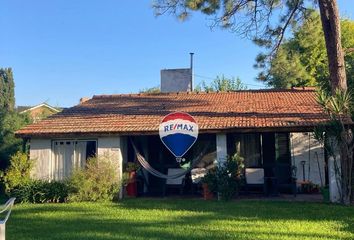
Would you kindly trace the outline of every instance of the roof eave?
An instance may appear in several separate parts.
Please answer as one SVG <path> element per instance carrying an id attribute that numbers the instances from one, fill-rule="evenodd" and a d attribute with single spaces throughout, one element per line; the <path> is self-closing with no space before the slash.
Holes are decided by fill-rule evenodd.
<path id="1" fill-rule="evenodd" d="M 154 130 L 152 131 L 122 131 L 100 132 L 59 132 L 55 133 L 53 132 L 31 133 L 23 133 L 19 132 L 15 133 L 16 137 L 25 139 L 32 138 L 68 138 L 99 137 L 118 136 L 116 135 L 123 136 L 152 135 L 158 135 L 158 130 Z M 259 133 L 264 132 L 310 132 L 314 130 L 315 126 L 308 125 L 304 126 L 285 126 L 263 127 L 259 127 L 239 128 L 235 127 L 225 128 L 216 128 L 200 129 L 199 132 L 202 133 L 250 133 L 255 132 Z"/>

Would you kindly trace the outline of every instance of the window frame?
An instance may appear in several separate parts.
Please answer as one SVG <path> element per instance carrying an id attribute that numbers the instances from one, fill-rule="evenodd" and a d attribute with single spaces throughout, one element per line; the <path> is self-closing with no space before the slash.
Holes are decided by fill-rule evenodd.
<path id="1" fill-rule="evenodd" d="M 51 150 L 49 168 L 48 167 L 49 172 L 50 180 L 54 180 L 55 179 L 54 174 L 55 171 L 53 169 L 53 162 L 56 156 L 54 155 L 56 154 L 54 149 L 55 147 L 55 143 L 58 142 L 64 142 L 64 144 L 67 144 L 67 142 L 72 142 L 70 143 L 74 145 L 73 156 L 72 156 L 75 160 L 76 156 L 76 142 L 95 142 L 96 148 L 95 147 L 96 157 L 98 153 L 98 139 L 90 138 L 71 139 L 65 138 L 59 138 L 57 139 L 51 139 Z"/>

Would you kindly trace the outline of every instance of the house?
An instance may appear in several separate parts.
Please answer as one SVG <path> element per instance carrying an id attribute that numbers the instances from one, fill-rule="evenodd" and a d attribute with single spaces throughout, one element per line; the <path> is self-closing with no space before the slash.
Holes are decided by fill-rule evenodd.
<path id="1" fill-rule="evenodd" d="M 265 177 L 276 178 L 278 182 L 285 181 L 295 174 L 299 181 L 308 180 L 318 185 L 329 183 L 332 200 L 337 201 L 338 194 L 333 173 L 333 159 L 327 159 L 322 145 L 314 139 L 312 132 L 315 126 L 328 122 L 329 118 L 316 101 L 316 94 L 314 88 L 298 88 L 286 90 L 250 90 L 230 92 L 185 92 L 150 94 L 97 95 L 77 105 L 17 131 L 16 135 L 30 142 L 30 158 L 36 161 L 34 175 L 38 179 L 62 179 L 69 176 L 74 166 L 83 166 L 89 156 L 107 154 L 114 160 L 118 172 L 122 174 L 123 163 L 136 159 L 131 143 L 136 144 L 151 166 L 164 173 L 168 167 L 176 167 L 175 157 L 162 145 L 158 135 L 159 124 L 164 116 L 172 112 L 179 111 L 191 114 L 196 120 L 199 126 L 199 138 L 186 155 L 186 159 L 191 159 L 201 151 L 202 146 L 209 144 L 207 152 L 201 163 L 204 167 L 214 161 L 224 161 L 227 156 L 238 152 L 244 157 L 246 168 L 263 168 Z M 150 191 L 157 191 L 162 181 L 147 173 L 146 181 L 150 183 Z M 330 171 L 326 170 L 328 164 Z"/>
<path id="2" fill-rule="evenodd" d="M 19 106 L 17 107 L 17 111 L 21 114 L 25 114 L 23 113 L 29 114 L 34 123 L 49 116 L 57 113 L 61 111 L 63 109 L 61 108 L 57 108 L 53 107 L 46 103 L 44 103 L 34 106 Z"/>

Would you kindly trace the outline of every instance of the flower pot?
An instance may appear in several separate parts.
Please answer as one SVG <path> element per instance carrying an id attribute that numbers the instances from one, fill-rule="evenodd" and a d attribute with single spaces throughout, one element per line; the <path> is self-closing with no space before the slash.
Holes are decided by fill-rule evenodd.
<path id="1" fill-rule="evenodd" d="M 214 194 L 210 191 L 208 185 L 205 183 L 204 182 L 202 186 L 203 188 L 203 194 L 204 200 L 212 200 L 214 198 Z"/>
<path id="2" fill-rule="evenodd" d="M 126 190 L 127 196 L 132 197 L 136 197 L 137 195 L 137 187 L 136 176 L 136 172 L 134 171 L 130 172 L 129 173 L 129 178 L 128 183 L 126 187 Z"/>

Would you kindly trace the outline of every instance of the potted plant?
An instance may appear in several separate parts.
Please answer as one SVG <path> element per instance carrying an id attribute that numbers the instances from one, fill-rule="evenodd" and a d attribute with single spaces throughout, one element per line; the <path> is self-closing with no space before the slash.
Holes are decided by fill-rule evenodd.
<path id="1" fill-rule="evenodd" d="M 323 201 L 327 203 L 330 201 L 329 191 L 329 187 L 327 186 L 323 187 L 321 187 L 320 190 L 321 193 L 323 198 Z"/>
<path id="2" fill-rule="evenodd" d="M 203 177 L 202 181 L 203 195 L 204 200 L 211 200 L 214 198 L 214 194 L 213 193 L 216 187 L 216 176 L 215 169 L 210 169 L 207 174 Z"/>
<path id="3" fill-rule="evenodd" d="M 320 186 L 311 182 L 311 193 L 316 194 L 320 193 Z"/>
<path id="4" fill-rule="evenodd" d="M 244 167 L 243 158 L 238 155 L 239 154 L 235 154 L 227 157 L 225 163 L 221 164 L 217 167 L 213 169 L 209 170 L 209 172 L 204 176 L 203 180 L 203 187 L 204 199 L 208 200 L 213 198 L 213 193 L 217 193 L 219 199 L 225 200 L 229 200 L 236 195 L 238 195 L 240 187 L 243 177 L 243 171 Z"/>
<path id="5" fill-rule="evenodd" d="M 301 192 L 307 194 L 309 194 L 311 189 L 310 189 L 311 187 L 310 182 L 306 180 L 307 181 L 304 181 L 300 182 L 301 188 Z"/>
<path id="6" fill-rule="evenodd" d="M 133 162 L 128 162 L 125 167 L 125 173 L 127 173 L 128 174 L 126 188 L 126 192 L 128 196 L 132 197 L 136 197 L 137 195 L 137 186 L 136 177 L 136 173 L 140 167 L 139 165 Z"/>
<path id="7" fill-rule="evenodd" d="M 235 191 L 235 195 L 238 197 L 241 186 L 245 183 L 245 179 L 244 172 L 245 171 L 244 158 L 242 157 L 237 153 L 233 154 L 235 155 L 229 156 L 228 155 L 227 164 L 227 171 L 234 182 L 234 183 L 236 187 Z"/>

